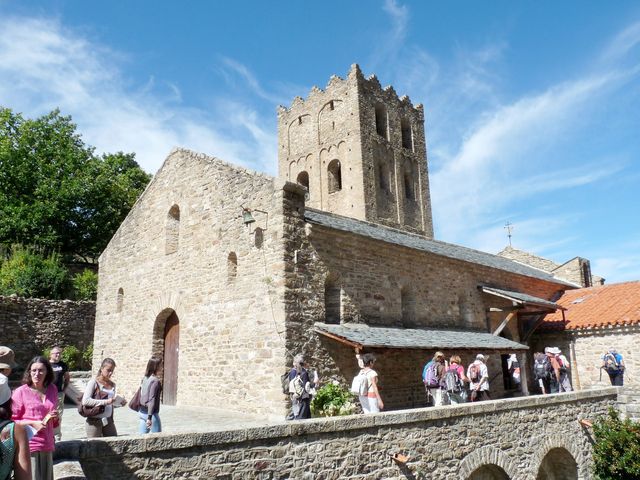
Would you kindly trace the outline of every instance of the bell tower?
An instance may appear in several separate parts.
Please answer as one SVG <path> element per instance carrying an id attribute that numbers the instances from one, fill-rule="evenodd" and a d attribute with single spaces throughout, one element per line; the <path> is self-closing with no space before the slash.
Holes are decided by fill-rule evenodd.
<path id="1" fill-rule="evenodd" d="M 278 107 L 278 149 L 279 177 L 303 185 L 310 190 L 306 205 L 312 208 L 387 226 L 432 238 L 433 233 L 424 127 L 424 113 L 422 105 L 413 106 L 407 96 L 399 97 L 391 86 L 383 88 L 375 76 L 365 78 L 357 65 L 353 65 L 345 80 L 333 75 L 323 91 L 314 86 L 306 99 L 296 97 L 289 108 Z"/>

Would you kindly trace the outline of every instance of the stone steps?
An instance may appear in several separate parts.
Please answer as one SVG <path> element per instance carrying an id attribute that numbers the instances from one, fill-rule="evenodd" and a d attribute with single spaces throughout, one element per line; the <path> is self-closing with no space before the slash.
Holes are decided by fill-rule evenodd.
<path id="1" fill-rule="evenodd" d="M 78 403 L 78 399 L 81 398 L 84 392 L 85 388 L 91 377 L 91 372 L 86 372 L 70 372 L 70 382 L 65 392 L 66 399 L 71 402 L 77 405 Z"/>

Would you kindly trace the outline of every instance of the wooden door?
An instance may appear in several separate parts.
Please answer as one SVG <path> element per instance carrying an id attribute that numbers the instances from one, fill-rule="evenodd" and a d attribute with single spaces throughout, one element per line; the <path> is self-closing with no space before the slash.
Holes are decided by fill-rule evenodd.
<path id="1" fill-rule="evenodd" d="M 164 367 L 163 374 L 163 403 L 166 405 L 175 405 L 177 398 L 178 374 L 179 352 L 179 319 L 174 311 L 168 318 L 166 322 L 164 336 L 164 342 L 163 363 Z"/>

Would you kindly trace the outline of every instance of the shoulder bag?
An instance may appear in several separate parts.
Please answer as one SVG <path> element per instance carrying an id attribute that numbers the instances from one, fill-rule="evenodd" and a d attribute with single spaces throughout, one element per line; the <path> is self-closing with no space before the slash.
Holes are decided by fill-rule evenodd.
<path id="1" fill-rule="evenodd" d="M 105 409 L 105 405 L 87 406 L 83 404 L 81 399 L 78 405 L 78 412 L 81 416 L 86 417 L 93 417 L 100 414 L 104 412 Z M 97 381 L 96 382 L 95 389 L 91 397 L 91 398 L 99 400 L 103 400 L 108 398 L 107 394 L 101 391 Z"/>

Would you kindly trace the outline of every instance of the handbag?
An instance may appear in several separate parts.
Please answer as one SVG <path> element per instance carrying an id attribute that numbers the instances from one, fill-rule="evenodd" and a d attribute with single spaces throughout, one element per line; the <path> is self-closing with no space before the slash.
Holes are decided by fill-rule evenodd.
<path id="1" fill-rule="evenodd" d="M 78 406 L 78 412 L 81 416 L 86 417 L 93 417 L 102 413 L 105 411 L 105 405 L 88 406 L 84 405 L 80 399 Z M 96 386 L 91 398 L 101 400 L 107 399 L 108 395 L 100 390 L 97 381 Z"/>
<path id="2" fill-rule="evenodd" d="M 131 399 L 128 404 L 131 409 L 137 412 L 138 411 L 140 406 L 141 386 L 140 386 L 135 393 Z"/>

